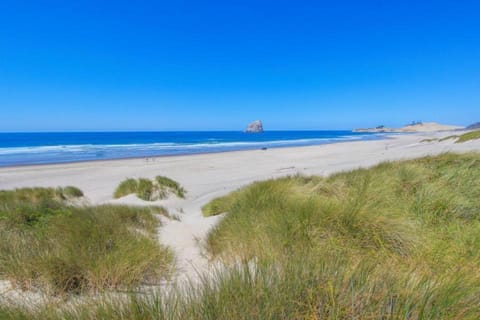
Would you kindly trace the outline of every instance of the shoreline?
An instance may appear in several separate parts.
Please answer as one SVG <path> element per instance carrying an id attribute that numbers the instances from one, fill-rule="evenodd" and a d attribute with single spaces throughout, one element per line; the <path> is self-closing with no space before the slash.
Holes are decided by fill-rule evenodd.
<path id="1" fill-rule="evenodd" d="M 174 149 L 162 147 L 163 141 L 157 149 L 147 149 L 148 146 L 158 144 L 151 142 L 145 142 L 121 144 L 93 144 L 87 143 L 75 144 L 63 144 L 43 146 L 41 145 L 18 147 L 13 146 L 0 148 L 0 150 L 6 150 L 5 155 L 0 155 L 0 168 L 52 165 L 87 162 L 139 159 L 153 159 L 166 157 L 187 156 L 230 152 L 260 150 L 264 148 L 268 149 L 289 148 L 305 147 L 347 142 L 379 140 L 385 139 L 385 134 L 358 134 L 358 138 L 352 131 L 353 136 L 323 137 L 307 137 L 290 139 L 270 137 L 274 140 L 244 141 L 234 141 L 211 144 L 207 142 L 189 143 L 173 143 Z M 86 147 L 86 149 L 69 151 L 70 147 Z M 27 151 L 8 151 L 16 148 L 27 149 Z M 44 148 L 60 148 L 57 150 L 43 151 Z M 126 151 L 122 154 L 116 153 L 122 149 Z M 244 142 L 243 146 L 237 143 Z M 322 132 L 331 132 L 327 130 Z M 98 155 L 99 151 L 102 155 Z"/>
<path id="2" fill-rule="evenodd" d="M 103 159 L 76 160 L 72 161 L 25 164 L 0 165 L 0 170 L 5 169 L 32 167 L 40 167 L 52 165 L 65 165 L 74 164 L 106 162 L 134 160 L 144 159 L 142 160 L 151 159 L 158 159 L 174 157 L 187 157 L 203 155 L 219 154 L 243 152 L 259 151 L 266 151 L 274 149 L 290 149 L 314 147 L 336 144 L 356 142 L 379 141 L 393 139 L 397 136 L 411 134 L 413 133 L 392 133 L 392 135 L 389 133 L 376 139 L 354 140 L 342 140 L 318 144 L 291 146 L 280 146 L 268 147 L 264 150 L 262 148 L 233 150 L 213 151 L 210 152 L 206 151 L 195 153 L 173 154 L 146 156 L 137 156 L 117 158 Z"/>

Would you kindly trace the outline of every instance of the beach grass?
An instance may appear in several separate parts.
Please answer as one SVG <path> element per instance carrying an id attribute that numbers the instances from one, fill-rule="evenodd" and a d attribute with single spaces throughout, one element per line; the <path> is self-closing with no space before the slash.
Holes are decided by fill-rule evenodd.
<path id="1" fill-rule="evenodd" d="M 16 288 L 24 290 L 40 290 L 49 294 L 58 295 L 74 293 L 100 292 L 104 290 L 133 288 L 141 284 L 157 282 L 161 279 L 168 276 L 172 269 L 173 255 L 169 249 L 159 244 L 156 238 L 156 231 L 159 226 L 159 221 L 154 215 L 162 212 L 158 207 L 142 208 L 113 205 L 89 206 L 73 206 L 64 201 L 74 195 L 80 195 L 81 191 L 75 188 L 34 188 L 0 192 L 0 279 L 9 280 Z"/>
<path id="2" fill-rule="evenodd" d="M 207 238 L 207 248 L 211 255 L 229 263 L 260 261 L 279 270 L 295 268 L 286 275 L 296 277 L 296 286 L 308 286 L 301 290 L 305 295 L 303 300 L 290 295 L 290 303 L 307 306 L 322 318 L 381 318 L 387 315 L 396 318 L 438 318 L 447 319 L 456 317 L 473 319 L 480 317 L 480 302 L 472 298 L 480 295 L 480 237 L 480 154 L 473 153 L 461 155 L 449 154 L 404 162 L 384 163 L 370 169 L 362 169 L 336 174 L 327 178 L 298 176 L 256 183 L 238 192 L 233 200 L 229 196 L 214 200 L 216 212 L 229 212 Z M 314 275 L 314 279 L 300 277 L 305 266 Z M 325 286 L 331 288 L 331 297 L 324 292 Z M 300 306 L 292 315 L 305 312 Z M 311 305 L 306 297 L 312 297 Z"/>
<path id="3" fill-rule="evenodd" d="M 432 142 L 437 141 L 441 142 L 453 139 L 455 139 L 455 143 L 461 143 L 472 140 L 480 139 L 480 130 L 476 130 L 478 131 L 473 131 L 469 132 L 459 135 L 452 135 L 448 136 L 438 139 L 434 138 L 421 140 L 420 142 Z"/>
<path id="4" fill-rule="evenodd" d="M 120 198 L 126 196 L 130 194 L 136 194 L 137 190 L 138 183 L 137 180 L 132 178 L 129 178 L 124 180 L 119 184 L 114 192 L 114 198 Z"/>
<path id="5" fill-rule="evenodd" d="M 186 190 L 176 181 L 167 177 L 163 176 L 157 176 L 156 175 L 155 180 L 157 184 L 160 188 L 174 193 L 177 197 L 181 198 L 185 198 Z"/>
<path id="6" fill-rule="evenodd" d="M 212 275 L 202 275 L 199 282 L 191 283 L 185 288 L 173 288 L 168 295 L 159 293 L 146 296 L 132 295 L 125 299 L 99 299 L 71 308 L 44 306 L 34 310 L 16 306 L 0 306 L 0 312 L 12 319 L 480 319 L 480 183 L 480 153 L 462 154 L 447 154 L 401 162 L 386 162 L 369 169 L 361 169 L 335 174 L 326 178 L 297 176 L 255 183 L 229 195 L 215 200 L 204 208 L 205 215 L 226 213 L 224 218 L 208 235 L 206 249 L 210 257 L 224 262 Z"/>
<path id="7" fill-rule="evenodd" d="M 468 132 L 459 136 L 456 142 L 456 143 L 460 143 L 472 140 L 480 139 L 480 130 L 476 130 L 478 131 L 474 131 Z"/>
<path id="8" fill-rule="evenodd" d="M 206 217 L 218 215 L 224 213 L 226 213 L 235 202 L 236 200 L 240 198 L 245 190 L 239 190 L 222 197 L 214 199 L 202 207 L 202 214 Z"/>
<path id="9" fill-rule="evenodd" d="M 167 198 L 170 194 L 174 194 L 180 198 L 185 198 L 186 190 L 177 182 L 167 177 L 161 176 L 157 176 L 153 180 L 142 178 L 136 179 L 130 178 L 126 179 L 120 183 L 114 192 L 114 198 L 119 198 L 131 194 L 135 194 L 139 198 L 146 201 L 154 201 Z"/>

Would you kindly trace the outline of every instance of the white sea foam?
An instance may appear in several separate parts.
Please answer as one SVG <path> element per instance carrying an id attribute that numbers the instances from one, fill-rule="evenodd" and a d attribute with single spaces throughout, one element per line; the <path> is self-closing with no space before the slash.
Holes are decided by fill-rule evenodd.
<path id="1" fill-rule="evenodd" d="M 190 150 L 207 149 L 224 149 L 228 150 L 238 148 L 245 148 L 261 146 L 290 146 L 301 145 L 318 144 L 331 141 L 360 140 L 363 136 L 346 136 L 342 137 L 306 139 L 286 140 L 256 141 L 222 142 L 212 141 L 205 143 L 160 143 L 138 144 L 101 144 L 97 145 L 93 144 L 71 145 L 45 146 L 19 147 L 14 147 L 0 148 L 0 155 L 41 154 L 41 153 L 48 154 L 83 153 L 95 152 L 122 151 L 122 153 L 129 151 L 156 150 L 160 151 L 177 150 L 183 150 L 187 152 Z"/>

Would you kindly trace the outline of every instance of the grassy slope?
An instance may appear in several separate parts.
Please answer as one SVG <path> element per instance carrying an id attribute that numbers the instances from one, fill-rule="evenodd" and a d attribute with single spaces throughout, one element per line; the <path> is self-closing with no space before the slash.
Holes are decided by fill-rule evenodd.
<path id="1" fill-rule="evenodd" d="M 64 200 L 70 200 L 81 195 L 81 191 L 72 187 L 61 189 L 49 189 L 39 188 L 10 191 L 0 191 L 0 278 L 11 280 L 17 287 L 24 289 L 38 288 L 53 294 L 89 292 L 118 288 L 131 288 L 147 281 L 152 281 L 168 274 L 172 260 L 172 254 L 168 249 L 159 245 L 155 237 L 158 220 L 152 215 L 162 208 L 137 208 L 122 206 L 111 206 L 77 207 L 66 204 Z"/>
<path id="2" fill-rule="evenodd" d="M 480 130 L 476 130 L 478 131 L 474 131 L 463 134 L 459 136 L 457 141 L 455 142 L 459 143 L 471 140 L 480 139 Z"/>
<path id="3" fill-rule="evenodd" d="M 286 289 L 277 289 L 272 299 L 282 299 L 282 294 L 299 307 L 291 312 L 312 315 L 316 313 L 328 318 L 334 314 L 342 319 L 356 316 L 377 318 L 386 313 L 402 318 L 409 314 L 412 318 L 453 318 L 456 314 L 464 318 L 478 318 L 480 314 L 480 188 L 480 154 L 457 155 L 447 154 L 441 156 L 400 163 L 386 163 L 369 170 L 357 170 L 332 176 L 326 179 L 315 177 L 297 177 L 261 182 L 226 197 L 215 200 L 215 212 L 230 212 L 210 234 L 207 242 L 210 253 L 227 261 L 237 260 L 250 261 L 254 259 L 289 270 L 277 284 L 286 285 Z M 298 296 L 289 293 L 300 287 Z M 269 302 L 277 311 L 283 309 Z"/>
<path id="4" fill-rule="evenodd" d="M 183 292 L 177 291 L 167 297 L 155 296 L 88 305 L 58 315 L 53 308 L 45 308 L 32 315 L 30 311 L 11 308 L 0 309 L 12 319 L 30 318 L 45 319 L 185 319 L 476 319 L 480 318 L 480 159 L 480 154 L 445 155 L 398 163 L 385 163 L 370 169 L 337 174 L 328 178 L 310 177 L 294 177 L 257 183 L 216 201 L 215 205 L 206 207 L 209 214 L 229 212 L 208 237 L 208 246 L 211 255 L 227 262 L 241 261 Z"/>

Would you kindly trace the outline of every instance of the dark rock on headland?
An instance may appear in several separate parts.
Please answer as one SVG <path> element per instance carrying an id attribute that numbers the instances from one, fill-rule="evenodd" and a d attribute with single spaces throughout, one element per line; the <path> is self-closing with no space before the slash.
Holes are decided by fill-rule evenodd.
<path id="1" fill-rule="evenodd" d="M 246 133 L 260 133 L 264 132 L 263 127 L 262 121 L 258 120 L 249 124 L 245 130 Z"/>

